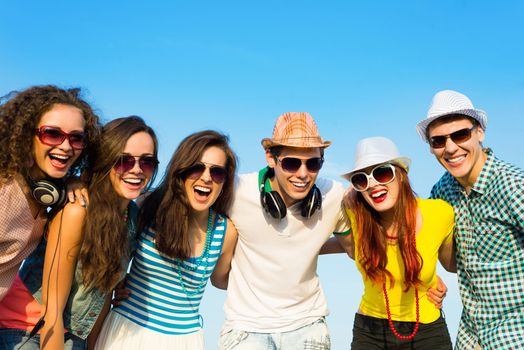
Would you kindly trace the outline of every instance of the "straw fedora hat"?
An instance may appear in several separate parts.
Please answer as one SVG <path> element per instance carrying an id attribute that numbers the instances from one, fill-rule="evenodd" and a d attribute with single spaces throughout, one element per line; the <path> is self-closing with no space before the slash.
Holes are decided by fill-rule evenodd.
<path id="1" fill-rule="evenodd" d="M 353 168 L 348 172 L 342 175 L 343 178 L 349 180 L 352 174 L 356 172 L 372 166 L 388 162 L 393 163 L 403 168 L 408 172 L 411 163 L 411 159 L 405 156 L 401 156 L 395 144 L 390 139 L 383 137 L 368 137 L 370 138 L 365 138 L 359 141 L 356 148 L 354 164 Z"/>
<path id="2" fill-rule="evenodd" d="M 264 138 L 261 142 L 262 146 L 266 149 L 277 146 L 285 146 L 303 148 L 327 148 L 332 142 L 323 140 L 319 134 L 318 128 L 314 120 L 310 114 L 305 112 L 287 112 L 278 117 L 273 130 L 272 138 Z"/>
<path id="3" fill-rule="evenodd" d="M 487 114 L 483 110 L 475 109 L 470 99 L 466 96 L 458 92 L 451 90 L 444 90 L 435 94 L 430 105 L 426 118 L 417 124 L 417 131 L 421 138 L 427 143 L 427 127 L 435 120 L 444 116 L 456 114 L 468 116 L 478 121 L 482 129 L 486 130 L 487 124 Z"/>

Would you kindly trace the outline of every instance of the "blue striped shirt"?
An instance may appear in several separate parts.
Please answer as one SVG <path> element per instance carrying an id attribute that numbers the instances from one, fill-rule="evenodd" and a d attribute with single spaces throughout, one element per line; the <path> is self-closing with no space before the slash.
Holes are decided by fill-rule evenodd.
<path id="1" fill-rule="evenodd" d="M 157 250 L 154 240 L 155 234 L 151 228 L 146 229 L 141 234 L 133 260 L 130 273 L 127 279 L 126 287 L 131 291 L 130 297 L 113 310 L 135 323 L 152 330 L 167 334 L 185 334 L 197 331 L 202 328 L 199 306 L 208 280 L 220 256 L 226 229 L 227 219 L 217 213 L 209 239 L 209 250 L 198 257 L 192 257 L 181 263 L 176 259 L 168 258 Z"/>

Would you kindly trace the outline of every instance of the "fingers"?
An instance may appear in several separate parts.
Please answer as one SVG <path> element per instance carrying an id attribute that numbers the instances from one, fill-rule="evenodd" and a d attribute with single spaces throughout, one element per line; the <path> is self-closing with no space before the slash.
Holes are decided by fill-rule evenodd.
<path id="1" fill-rule="evenodd" d="M 437 309 L 441 309 L 443 305 L 443 301 L 446 294 L 442 292 L 432 288 L 431 288 L 427 290 L 426 294 L 429 301 L 434 304 Z"/>
<path id="2" fill-rule="evenodd" d="M 448 289 L 447 287 L 440 277 L 440 276 L 437 275 L 437 288 L 438 290 L 443 292 L 445 297 L 446 292 L 447 294 Z"/>

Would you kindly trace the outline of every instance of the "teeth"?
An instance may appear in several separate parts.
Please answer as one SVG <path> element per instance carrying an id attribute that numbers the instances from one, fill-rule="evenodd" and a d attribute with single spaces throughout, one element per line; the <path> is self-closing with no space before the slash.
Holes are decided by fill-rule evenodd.
<path id="1" fill-rule="evenodd" d="M 199 186 L 195 186 L 195 190 L 199 190 L 197 191 L 208 193 L 212 191 L 208 188 L 203 187 Z"/>
<path id="2" fill-rule="evenodd" d="M 129 178 L 131 179 L 123 179 L 124 182 L 134 184 L 138 184 L 142 182 L 142 180 L 140 179 L 133 179 Z"/>
<path id="3" fill-rule="evenodd" d="M 51 157 L 54 158 L 62 160 L 68 160 L 70 157 L 66 155 L 50 154 Z"/>
<path id="4" fill-rule="evenodd" d="M 381 196 L 387 193 L 387 191 L 386 190 L 382 190 L 382 191 L 375 192 L 371 194 L 372 199 L 373 198 L 376 198 Z"/>
<path id="5" fill-rule="evenodd" d="M 302 183 L 292 182 L 293 185 L 297 187 L 306 187 L 306 183 Z"/>
<path id="6" fill-rule="evenodd" d="M 466 157 L 464 156 L 459 156 L 461 157 L 452 158 L 448 159 L 448 162 L 451 163 L 456 163 L 461 161 Z"/>

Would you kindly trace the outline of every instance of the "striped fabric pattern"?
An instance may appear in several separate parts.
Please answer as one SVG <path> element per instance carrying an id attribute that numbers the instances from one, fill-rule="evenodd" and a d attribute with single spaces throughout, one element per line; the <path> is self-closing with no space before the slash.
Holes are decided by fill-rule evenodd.
<path id="1" fill-rule="evenodd" d="M 208 280 L 220 256 L 226 229 L 226 217 L 217 214 L 211 232 L 209 249 L 207 257 L 205 253 L 200 257 L 193 257 L 181 263 L 174 259 L 169 258 L 159 253 L 154 242 L 155 232 L 151 229 L 147 229 L 142 233 L 134 256 L 130 273 L 128 277 L 126 286 L 131 292 L 130 297 L 113 310 L 135 323 L 152 330 L 166 334 L 185 334 L 195 332 L 202 328 L 201 317 L 199 313 L 199 306 Z M 179 283 L 182 278 L 183 284 Z"/>
<path id="2" fill-rule="evenodd" d="M 11 180 L 0 186 L 0 301 L 7 292 L 14 281 L 19 268 L 23 260 L 29 256 L 37 247 L 42 237 L 47 217 L 43 211 L 36 219 L 32 216 L 28 201 L 22 190 L 16 180 Z"/>
<path id="3" fill-rule="evenodd" d="M 489 149 L 487 160 L 470 194 L 466 195 L 463 189 L 448 172 L 444 175 L 432 190 L 431 197 L 444 199 L 454 207 L 456 222 L 455 238 L 457 243 L 458 279 L 463 306 L 463 310 L 455 349 L 473 349 L 478 340 L 482 349 L 524 349 L 524 172 L 516 167 L 495 158 Z"/>

